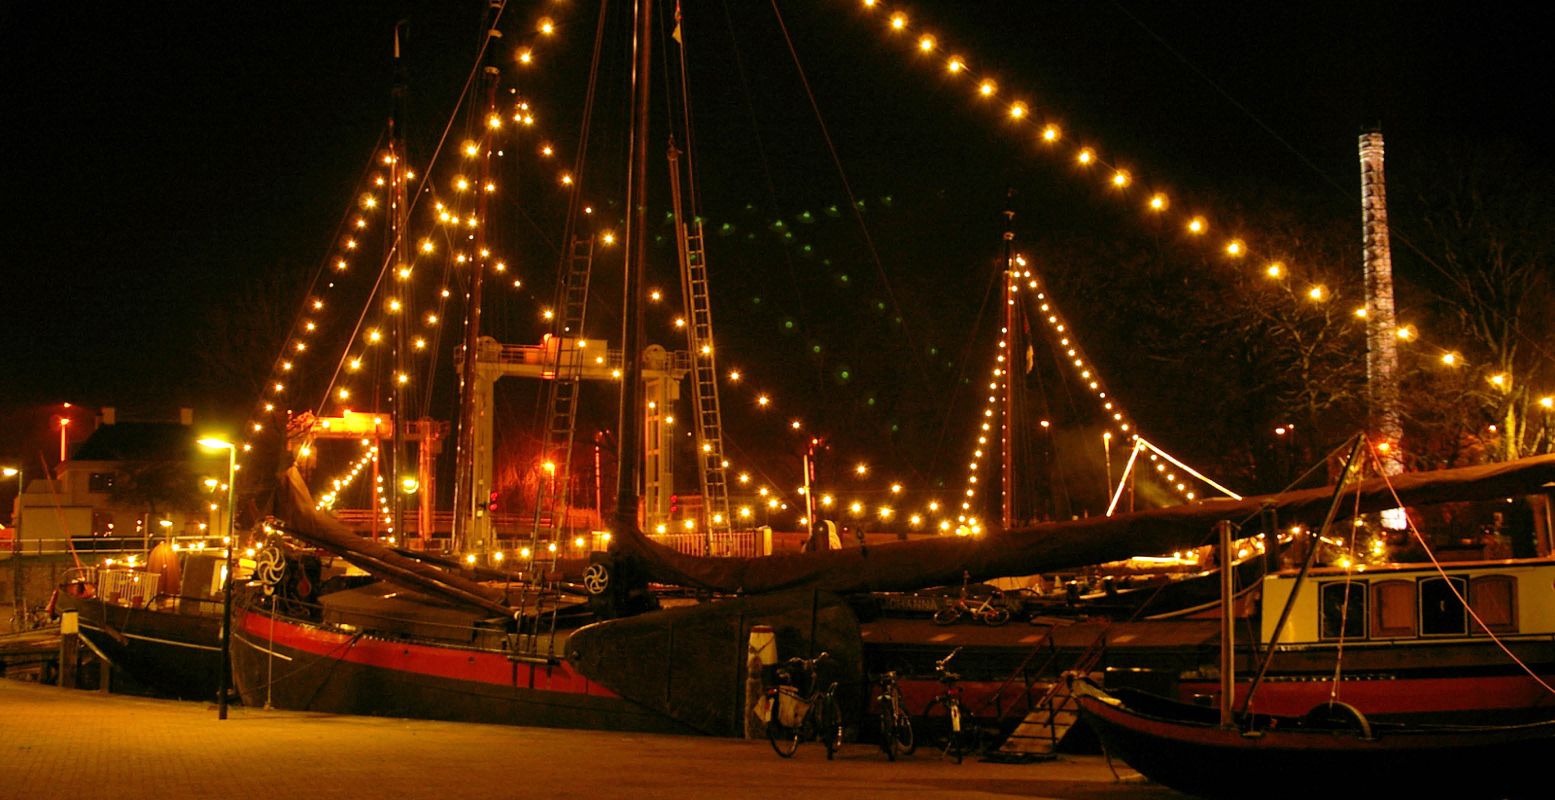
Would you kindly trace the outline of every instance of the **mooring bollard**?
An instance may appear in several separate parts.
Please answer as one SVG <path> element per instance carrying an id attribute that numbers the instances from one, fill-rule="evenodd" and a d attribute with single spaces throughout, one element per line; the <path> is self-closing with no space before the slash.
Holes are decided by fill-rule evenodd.
<path id="1" fill-rule="evenodd" d="M 66 611 L 61 614 L 58 684 L 61 688 L 76 688 L 77 663 L 79 659 L 79 611 Z"/>
<path id="2" fill-rule="evenodd" d="M 751 628 L 748 640 L 747 659 L 745 734 L 748 740 L 765 737 L 766 724 L 771 710 L 765 707 L 766 696 L 762 680 L 763 667 L 775 664 L 777 660 L 775 632 L 770 625 L 758 624 Z"/>

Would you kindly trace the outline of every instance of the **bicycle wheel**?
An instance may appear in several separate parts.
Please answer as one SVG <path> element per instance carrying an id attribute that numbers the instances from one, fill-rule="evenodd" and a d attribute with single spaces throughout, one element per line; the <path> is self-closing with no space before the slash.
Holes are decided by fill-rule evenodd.
<path id="1" fill-rule="evenodd" d="M 895 761 L 898 749 L 898 741 L 895 728 L 896 722 L 896 716 L 892 713 L 890 702 L 881 702 L 880 707 L 879 723 L 880 727 L 880 747 L 886 754 L 889 761 Z"/>
<path id="2" fill-rule="evenodd" d="M 767 726 L 767 736 L 775 752 L 781 757 L 790 758 L 795 754 L 801 738 L 802 726 L 791 727 L 783 724 L 779 719 L 778 711 L 774 706 L 771 718 Z"/>
<path id="3" fill-rule="evenodd" d="M 819 710 L 824 712 L 817 721 L 817 736 L 823 740 L 828 760 L 832 760 L 842 744 L 843 732 L 843 726 L 839 708 L 834 694 L 828 693 Z"/>
<path id="4" fill-rule="evenodd" d="M 934 623 L 940 625 L 949 625 L 954 623 L 961 617 L 961 610 L 955 606 L 945 606 L 935 611 L 932 618 Z"/>
<path id="5" fill-rule="evenodd" d="M 911 755 L 917 748 L 910 716 L 898 704 L 894 715 L 895 719 L 893 726 L 895 745 L 894 749 L 902 755 Z"/>
<path id="6" fill-rule="evenodd" d="M 923 736 L 935 749 L 961 763 L 964 751 L 963 747 L 961 709 L 959 702 L 941 697 L 931 701 L 924 714 Z"/>
<path id="7" fill-rule="evenodd" d="M 983 621 L 990 626 L 1000 626 L 1010 621 L 1011 617 L 1011 613 L 1009 609 L 1004 607 L 992 607 L 983 617 Z"/>

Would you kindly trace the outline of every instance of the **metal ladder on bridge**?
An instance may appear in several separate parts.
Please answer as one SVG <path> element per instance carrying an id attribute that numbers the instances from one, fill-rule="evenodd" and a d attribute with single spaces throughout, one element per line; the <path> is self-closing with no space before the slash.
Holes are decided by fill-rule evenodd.
<path id="1" fill-rule="evenodd" d="M 710 544 L 719 533 L 726 534 L 731 530 L 731 522 L 717 382 L 717 375 L 702 224 L 700 218 L 682 226 L 685 248 L 682 276 L 689 309 L 688 337 L 691 356 L 693 400 L 696 410 L 697 456 Z"/>
<path id="2" fill-rule="evenodd" d="M 558 470 L 565 477 L 572 449 L 582 366 L 589 354 L 581 345 L 591 271 L 594 243 L 591 237 L 579 237 L 572 240 L 559 288 L 560 306 L 553 330 L 552 341 L 556 347 L 553 379 L 547 385 L 546 430 L 541 452 L 548 462 L 555 466 L 550 476 L 541 476 L 537 486 L 535 510 L 531 539 L 531 564 L 541 561 L 541 532 L 546 531 L 550 543 L 557 543 L 566 518 L 568 480 L 556 478 Z M 554 566 L 555 552 L 548 551 L 550 565 Z"/>

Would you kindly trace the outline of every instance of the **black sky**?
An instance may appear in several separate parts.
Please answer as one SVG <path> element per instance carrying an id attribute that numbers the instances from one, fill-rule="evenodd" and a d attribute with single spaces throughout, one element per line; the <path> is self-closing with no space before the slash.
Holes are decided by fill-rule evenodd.
<path id="1" fill-rule="evenodd" d="M 432 3 L 4 3 L 0 8 L 0 207 L 6 233 L 0 256 L 6 346 L 0 347 L 0 400 L 9 410 L 49 403 L 203 405 L 194 350 L 211 312 L 244 303 L 243 290 L 269 273 L 304 274 L 323 258 L 388 111 L 388 35 L 396 19 L 411 18 L 412 122 L 424 153 L 470 63 L 484 2 Z M 1355 136 L 1365 126 L 1382 125 L 1392 163 L 1447 139 L 1534 145 L 1543 139 L 1551 68 L 1540 26 L 1523 4 L 1122 2 L 919 2 L 900 7 L 1032 103 L 1125 164 L 1209 209 L 1254 195 L 1291 195 L 1303 214 L 1355 217 Z M 853 190 L 861 198 L 893 197 L 914 228 L 876 245 L 905 286 L 935 271 L 964 271 L 995 250 L 1004 186 L 1017 182 L 1023 236 L 1040 237 L 1042 220 L 1070 220 L 1076 191 L 1063 170 L 1002 132 L 998 119 L 934 70 L 914 66 L 910 47 L 887 34 L 882 17 L 845 0 L 778 3 Z M 766 2 L 687 3 L 688 29 L 710 74 L 693 76 L 709 218 L 735 218 L 744 198 L 790 213 L 845 196 Z M 511 3 L 512 25 L 549 13 L 566 23 L 554 64 L 578 65 L 588 56 L 592 2 Z M 579 81 L 519 76 L 566 129 Z M 622 71 L 606 67 L 606 100 L 624 96 Z M 916 293 L 896 298 L 905 305 L 973 303 Z M 939 214 L 943 233 L 916 225 L 922 214 Z M 710 165 L 748 168 L 714 178 Z"/>

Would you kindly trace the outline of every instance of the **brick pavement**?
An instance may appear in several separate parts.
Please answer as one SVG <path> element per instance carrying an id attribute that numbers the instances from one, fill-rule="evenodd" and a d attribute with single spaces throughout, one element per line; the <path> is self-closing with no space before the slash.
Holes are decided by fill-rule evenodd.
<path id="1" fill-rule="evenodd" d="M 1116 782 L 1100 756 L 1077 756 L 1046 764 L 1006 765 L 966 762 L 960 766 L 921 754 L 890 763 L 871 745 L 849 745 L 830 763 L 818 744 L 804 744 L 795 760 L 780 760 L 764 742 L 434 722 L 233 708 L 229 720 L 218 721 L 213 705 L 105 695 L 0 679 L 0 799 L 39 800 L 109 797 L 114 800 L 249 797 L 331 800 L 335 798 L 615 798 L 916 798 L 1042 798 L 1147 800 L 1182 797 L 1156 785 Z"/>

